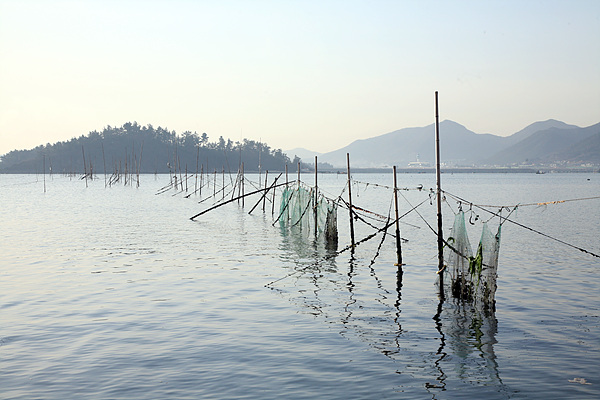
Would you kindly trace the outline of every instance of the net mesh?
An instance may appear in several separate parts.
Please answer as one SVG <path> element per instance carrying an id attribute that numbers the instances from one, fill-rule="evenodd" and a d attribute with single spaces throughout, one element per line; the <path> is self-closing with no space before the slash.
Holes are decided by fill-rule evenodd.
<path id="1" fill-rule="evenodd" d="M 463 211 L 459 211 L 455 217 L 451 233 L 447 240 L 447 244 L 444 251 L 444 259 L 446 263 L 444 286 L 444 290 L 447 295 L 462 300 L 473 302 L 481 308 L 495 310 L 495 299 L 498 259 L 501 231 L 501 225 L 499 225 L 496 235 L 492 232 L 487 223 L 483 224 L 481 236 L 477 249 L 474 255 L 470 244 L 465 222 L 465 216 Z"/>
<path id="2" fill-rule="evenodd" d="M 287 186 L 283 191 L 281 198 L 280 211 L 280 224 L 292 227 L 298 227 L 308 233 L 316 233 L 320 236 L 322 233 L 328 243 L 337 243 L 338 238 L 337 223 L 337 203 L 328 199 L 321 195 L 315 195 L 314 189 L 308 190 L 302 187 L 293 188 Z"/>

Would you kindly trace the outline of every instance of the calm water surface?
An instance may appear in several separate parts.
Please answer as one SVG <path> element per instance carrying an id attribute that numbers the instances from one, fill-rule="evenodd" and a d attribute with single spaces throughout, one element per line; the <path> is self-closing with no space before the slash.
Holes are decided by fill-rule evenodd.
<path id="1" fill-rule="evenodd" d="M 419 208 L 402 219 L 404 271 L 401 282 L 397 280 L 393 238 L 382 241 L 380 235 L 339 256 L 307 232 L 274 225 L 270 202 L 247 214 L 258 198 L 247 198 L 244 206 L 234 202 L 192 221 L 188 218 L 212 205 L 212 198 L 199 203 L 213 188 L 204 188 L 203 197 L 172 191 L 155 194 L 170 181 L 168 176 L 142 175 L 140 187 L 116 185 L 105 189 L 103 176 L 92 182 L 46 175 L 46 193 L 42 175 L 0 175 L 0 399 L 184 399 L 188 398 L 323 399 L 600 398 L 600 259 L 508 222 L 504 224 L 500 255 L 496 313 L 487 315 L 455 302 L 438 300 L 436 284 L 436 239 L 423 219 L 434 226 L 436 210 L 426 190 L 434 186 L 434 174 L 401 174 L 398 185 L 409 188 L 423 185 L 425 190 L 401 191 L 401 214 L 423 201 Z M 600 174 L 443 174 L 444 190 L 478 204 L 511 205 L 600 196 Z M 535 206 L 521 206 L 510 219 L 595 253 L 600 253 L 600 199 Z M 353 194 L 356 205 L 386 215 L 390 212 L 391 190 L 378 185 L 391 185 L 392 175 L 363 174 L 354 176 Z M 319 175 L 319 186 L 332 199 L 343 193 L 345 175 Z M 475 225 L 469 225 L 472 243 L 477 243 L 482 221 L 493 216 L 463 203 Z M 339 208 L 339 251 L 350 242 L 346 209 Z M 446 196 L 444 226 L 447 231 L 460 204 Z M 356 239 L 367 237 L 374 229 L 356 221 Z"/>

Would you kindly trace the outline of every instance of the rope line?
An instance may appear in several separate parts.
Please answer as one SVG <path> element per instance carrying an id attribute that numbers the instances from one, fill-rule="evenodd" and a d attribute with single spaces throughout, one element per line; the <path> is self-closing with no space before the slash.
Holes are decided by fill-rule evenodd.
<path id="1" fill-rule="evenodd" d="M 475 204 L 468 201 L 460 198 L 446 191 L 442 191 L 443 193 L 448 195 L 456 200 L 460 202 L 479 207 L 502 208 L 508 208 L 530 206 L 543 206 L 548 205 L 559 204 L 569 202 L 591 200 L 600 199 L 600 196 L 596 196 L 590 197 L 580 198 L 561 200 L 542 202 L 528 203 L 523 203 L 512 205 L 493 205 Z"/>
<path id="2" fill-rule="evenodd" d="M 510 222 L 518 226 L 553 240 L 570 247 L 578 250 L 584 253 L 589 254 L 600 259 L 600 255 L 590 251 L 569 243 L 562 240 L 549 235 L 527 226 L 512 220 L 507 217 L 503 217 L 497 213 L 486 209 L 485 206 L 481 206 L 473 204 L 476 207 L 493 215 L 498 217 L 502 220 Z M 444 193 L 454 198 L 466 203 L 471 204 L 472 203 L 468 201 L 450 193 L 444 191 Z M 581 199 L 573 199 L 571 200 L 564 200 L 567 201 L 576 201 Z M 586 199 L 600 198 L 600 196 L 596 197 Z M 523 205 L 518 205 L 514 207 L 520 207 Z"/>

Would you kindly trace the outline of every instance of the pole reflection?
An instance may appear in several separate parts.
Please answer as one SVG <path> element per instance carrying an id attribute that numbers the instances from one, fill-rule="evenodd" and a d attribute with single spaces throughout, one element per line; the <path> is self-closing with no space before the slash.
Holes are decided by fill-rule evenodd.
<path id="1" fill-rule="evenodd" d="M 469 304 L 452 298 L 439 297 L 433 318 L 434 323 L 432 331 L 437 333 L 437 339 L 427 332 L 427 327 L 414 320 L 415 304 L 404 304 L 403 291 L 405 282 L 403 269 L 397 266 L 395 290 L 386 289 L 385 281 L 378 276 L 377 269 L 383 265 L 388 269 L 391 264 L 367 262 L 353 253 L 340 265 L 340 255 L 323 243 L 297 229 L 282 229 L 282 261 L 291 262 L 293 266 L 283 280 L 276 280 L 277 284 L 270 287 L 288 297 L 306 312 L 325 319 L 327 323 L 339 324 L 342 336 L 366 342 L 369 347 L 394 361 L 399 374 L 408 374 L 421 381 L 425 391 L 434 399 L 442 392 L 467 384 L 493 390 L 496 394 L 507 393 L 501 380 L 494 348 L 496 342 L 497 322 L 494 311 L 480 311 Z M 403 327 L 406 323 L 412 328 L 407 331 Z M 403 309 L 408 310 L 410 317 L 403 313 Z M 348 268 L 341 268 L 345 263 Z"/>

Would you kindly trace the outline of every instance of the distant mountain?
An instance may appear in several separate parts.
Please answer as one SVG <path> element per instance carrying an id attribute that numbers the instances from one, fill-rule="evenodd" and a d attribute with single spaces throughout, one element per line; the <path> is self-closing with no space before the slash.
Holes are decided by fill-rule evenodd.
<path id="1" fill-rule="evenodd" d="M 319 156 L 323 153 L 313 151 L 303 148 L 295 148 L 290 150 L 285 150 L 284 152 L 289 158 L 293 160 L 295 156 L 299 157 L 303 162 L 308 163 L 314 163 L 314 156 Z"/>
<path id="2" fill-rule="evenodd" d="M 327 162 L 337 167 L 345 165 L 346 153 L 350 153 L 351 164 L 358 167 L 376 167 L 396 165 L 401 166 L 406 166 L 411 162 L 419 161 L 433 165 L 435 161 L 435 126 L 432 124 L 424 127 L 406 128 L 368 139 L 358 140 L 343 148 L 332 152 L 326 153 L 319 157 L 320 161 Z M 448 120 L 440 122 L 441 142 L 441 156 L 444 162 L 459 165 L 471 165 L 481 162 L 493 154 L 503 143 L 504 138 L 489 134 L 476 134 L 458 123 Z"/>
<path id="3" fill-rule="evenodd" d="M 570 161 L 561 157 L 561 153 L 569 150 L 569 159 L 582 159 L 582 162 L 588 162 L 589 157 L 582 157 L 582 152 L 589 150 L 579 143 L 600 132 L 600 123 L 589 127 L 583 128 L 569 126 L 566 128 L 560 128 L 554 127 L 541 130 L 529 135 L 524 139 L 498 152 L 487 161 L 491 164 L 508 164 L 531 163 L 540 163 L 554 161 Z"/>
<path id="4" fill-rule="evenodd" d="M 562 161 L 586 163 L 600 164 L 600 132 L 595 133 L 595 134 L 575 144 L 563 151 L 554 154 L 548 157 L 548 161 Z"/>
<path id="5" fill-rule="evenodd" d="M 548 119 L 550 120 L 536 122 L 529 125 L 523 129 L 507 137 L 507 141 L 510 145 L 515 144 L 524 139 L 537 132 L 552 128 L 566 129 L 573 128 L 579 128 L 574 125 L 570 125 L 563 122 L 552 119 Z"/>
<path id="6" fill-rule="evenodd" d="M 589 143 L 588 147 L 576 145 L 581 141 L 588 138 L 598 132 L 598 125 L 582 128 L 559 121 L 551 120 L 536 122 L 508 137 L 503 137 L 491 134 L 478 134 L 455 122 L 448 120 L 440 122 L 440 139 L 442 163 L 449 166 L 502 166 L 527 162 L 545 162 L 568 161 L 588 163 L 599 157 L 592 151 L 595 142 Z M 336 167 L 344 167 L 346 163 L 346 153 L 350 154 L 352 166 L 363 168 L 393 166 L 405 167 L 419 160 L 421 166 L 434 165 L 435 159 L 435 125 L 431 126 L 406 128 L 368 139 L 358 140 L 338 150 L 320 155 L 318 161 L 329 163 Z"/>

